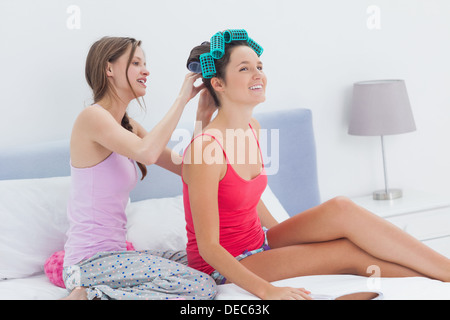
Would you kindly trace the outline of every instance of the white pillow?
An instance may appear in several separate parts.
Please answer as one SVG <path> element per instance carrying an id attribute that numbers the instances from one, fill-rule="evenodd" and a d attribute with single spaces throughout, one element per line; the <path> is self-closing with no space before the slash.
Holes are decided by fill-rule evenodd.
<path id="1" fill-rule="evenodd" d="M 182 195 L 176 197 L 144 200 L 130 203 L 127 208 L 127 239 L 132 243 L 136 250 L 145 250 L 149 249 L 164 250 L 185 250 L 187 241 L 185 217 Z M 277 221 L 281 222 L 289 218 L 289 216 L 269 187 L 268 185 L 261 198 L 268 209 Z"/>
<path id="2" fill-rule="evenodd" d="M 186 250 L 187 238 L 185 226 L 185 218 L 183 202 L 183 198 L 180 194 L 179 196 L 168 198 L 163 198 L 149 199 L 130 203 L 127 208 L 127 240 L 131 242 L 136 250 L 145 250 L 149 249 L 164 250 Z"/>
<path id="3" fill-rule="evenodd" d="M 267 186 L 261 197 L 262 200 L 264 204 L 274 218 L 279 222 L 281 222 L 291 217 L 289 215 L 282 205 L 278 199 L 274 194 L 270 188 L 268 184 Z"/>
<path id="4" fill-rule="evenodd" d="M 43 272 L 45 262 L 55 251 L 63 250 L 68 226 L 66 208 L 70 187 L 70 177 L 55 177 L 55 178 L 4 180 L 0 180 L 0 279 L 20 278 Z"/>
<path id="5" fill-rule="evenodd" d="M 70 177 L 56 177 L 52 178 L 11 180 L 0 180 L 0 279 L 20 278 L 43 272 L 44 264 L 47 258 L 57 251 L 63 250 L 68 226 L 66 208 L 70 190 Z M 130 203 L 127 209 L 128 221 L 128 239 L 135 246 L 136 250 L 152 249 L 167 250 L 185 250 L 187 240 L 182 195 L 173 198 L 151 199 Z M 280 222 L 290 217 L 268 186 L 262 196 L 263 202 L 275 218 Z"/>

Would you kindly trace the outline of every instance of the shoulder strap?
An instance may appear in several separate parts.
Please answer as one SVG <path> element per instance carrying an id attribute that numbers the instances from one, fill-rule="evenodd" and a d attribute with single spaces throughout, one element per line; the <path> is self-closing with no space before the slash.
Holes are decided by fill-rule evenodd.
<path id="1" fill-rule="evenodd" d="M 208 136 L 214 139 L 221 148 L 223 152 L 225 158 L 227 162 L 227 164 L 230 164 L 226 153 L 225 150 L 219 140 L 214 136 L 210 134 L 206 133 L 201 133 L 194 137 L 186 147 L 183 153 L 182 161 L 184 162 L 185 155 L 187 150 L 189 147 L 194 141 L 196 139 L 201 136 Z"/>
<path id="2" fill-rule="evenodd" d="M 249 122 L 249 125 L 252 131 L 254 136 L 257 143 L 260 154 L 262 165 L 263 169 L 264 167 L 264 161 L 262 153 L 260 146 L 259 141 L 253 128 Z"/>

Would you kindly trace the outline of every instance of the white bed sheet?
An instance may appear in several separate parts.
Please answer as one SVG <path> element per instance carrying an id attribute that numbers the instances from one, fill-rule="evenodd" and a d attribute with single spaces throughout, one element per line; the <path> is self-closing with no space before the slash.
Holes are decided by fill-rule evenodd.
<path id="1" fill-rule="evenodd" d="M 385 300 L 450 300 L 450 283 L 443 282 L 420 277 L 398 278 L 379 278 L 379 279 L 348 275 L 322 275 L 320 276 L 310 276 L 293 278 L 274 282 L 274 285 L 281 286 L 303 287 L 315 294 L 336 296 L 352 292 L 373 290 L 382 292 Z M 44 274 L 21 279 L 7 280 L 0 281 L 0 300 L 54 300 L 62 298 L 67 295 L 67 291 L 50 283 Z M 220 285 L 216 300 L 255 300 L 258 298 L 233 284 Z"/>
<path id="2" fill-rule="evenodd" d="M 54 285 L 49 281 L 45 274 L 38 274 L 40 275 L 31 276 L 26 278 L 6 280 L 0 281 L 0 300 L 55 300 L 60 299 L 68 295 L 67 290 Z"/>
<path id="3" fill-rule="evenodd" d="M 311 294 L 336 296 L 359 291 L 380 291 L 383 295 L 384 300 L 450 300 L 450 283 L 446 283 L 421 277 L 395 278 L 370 278 L 358 276 L 346 275 L 323 275 L 319 276 L 310 276 L 300 277 L 278 281 L 273 283 L 275 286 L 288 286 L 301 288 L 303 287 L 313 293 Z M 219 286 L 218 300 L 249 300 L 258 298 L 233 284 L 226 284 Z"/>

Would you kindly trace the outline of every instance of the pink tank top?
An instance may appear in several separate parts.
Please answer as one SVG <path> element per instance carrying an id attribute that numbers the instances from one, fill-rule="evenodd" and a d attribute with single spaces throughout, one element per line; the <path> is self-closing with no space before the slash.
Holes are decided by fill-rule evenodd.
<path id="1" fill-rule="evenodd" d="M 263 163 L 262 171 L 259 175 L 251 180 L 246 180 L 239 176 L 231 165 L 223 147 L 220 143 L 214 136 L 207 134 L 200 134 L 194 138 L 191 142 L 200 136 L 206 135 L 210 136 L 219 144 L 222 149 L 227 162 L 227 170 L 225 175 L 219 183 L 218 198 L 220 233 L 220 243 L 229 253 L 235 257 L 241 254 L 246 250 L 255 250 L 263 245 L 265 236 L 261 224 L 256 208 L 261 196 L 267 184 L 267 178 Z M 188 242 L 186 248 L 189 266 L 206 273 L 210 274 L 215 270 L 200 256 L 197 244 L 190 206 L 188 185 L 183 181 L 183 193 L 187 234 Z"/>
<path id="2" fill-rule="evenodd" d="M 102 251 L 126 251 L 126 215 L 125 211 L 129 198 L 130 191 L 135 187 L 138 177 L 134 161 L 126 157 L 113 152 L 102 162 L 92 167 L 86 168 L 76 168 L 71 165 L 71 191 L 68 203 L 67 212 L 70 225 L 67 234 L 68 238 L 65 245 L 65 251 L 64 266 L 73 265 Z"/>

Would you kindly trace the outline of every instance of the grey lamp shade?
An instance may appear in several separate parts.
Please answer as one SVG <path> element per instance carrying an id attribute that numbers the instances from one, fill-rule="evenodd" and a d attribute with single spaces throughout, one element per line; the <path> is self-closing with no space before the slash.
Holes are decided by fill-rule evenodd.
<path id="1" fill-rule="evenodd" d="M 348 133 L 352 135 L 374 136 L 400 134 L 417 130 L 416 128 L 405 83 L 403 80 L 376 80 L 374 81 L 365 81 L 355 83 L 353 87 L 353 95 Z"/>

